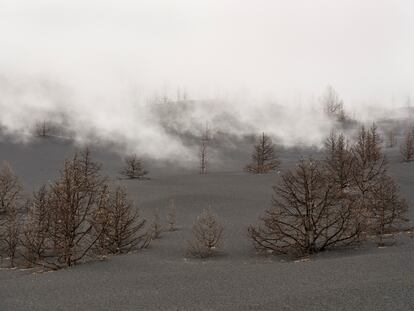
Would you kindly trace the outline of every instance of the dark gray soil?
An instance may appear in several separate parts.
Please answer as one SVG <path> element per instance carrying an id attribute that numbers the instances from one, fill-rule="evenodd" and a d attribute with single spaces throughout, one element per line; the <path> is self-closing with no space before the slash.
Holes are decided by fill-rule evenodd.
<path id="1" fill-rule="evenodd" d="M 407 234 L 401 234 L 393 246 L 378 248 L 372 243 L 350 249 L 327 252 L 303 261 L 286 261 L 279 257 L 257 255 L 247 237 L 247 226 L 255 221 L 269 205 L 272 192 L 271 186 L 277 182 L 278 174 L 255 176 L 240 172 L 248 157 L 246 153 L 237 158 L 226 169 L 201 176 L 190 170 L 168 170 L 164 167 L 150 167 L 151 179 L 143 181 L 113 180 L 126 185 L 131 197 L 144 216 L 150 218 L 155 209 L 163 219 L 169 199 L 174 198 L 177 209 L 178 231 L 165 233 L 146 250 L 126 255 L 112 257 L 104 261 L 90 262 L 68 269 L 53 272 L 35 273 L 31 270 L 14 270 L 4 269 L 0 271 L 0 310 L 207 310 L 414 310 L 414 240 Z M 29 191 L 54 177 L 64 158 L 72 154 L 75 147 L 68 143 L 50 140 L 45 140 L 25 146 L 2 142 L 0 146 L 0 160 L 9 160 Z M 225 224 L 225 244 L 216 257 L 206 260 L 188 259 L 185 254 L 186 240 L 190 238 L 191 222 L 207 206 L 212 207 Z M 398 180 L 403 196 L 414 203 L 414 163 L 404 164 L 400 162 L 397 149 L 386 150 L 391 166 L 391 173 Z M 102 149 L 95 150 L 95 158 L 104 164 L 104 172 L 114 179 L 122 165 L 121 158 Z M 284 169 L 288 167 L 303 154 L 312 151 L 286 150 L 280 153 Z M 410 203 L 409 217 L 414 220 L 414 209 Z"/>

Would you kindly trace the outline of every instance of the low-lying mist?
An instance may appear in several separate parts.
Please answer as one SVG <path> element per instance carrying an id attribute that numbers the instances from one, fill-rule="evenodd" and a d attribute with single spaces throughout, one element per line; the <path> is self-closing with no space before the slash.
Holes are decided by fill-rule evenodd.
<path id="1" fill-rule="evenodd" d="M 390 2 L 377 0 L 336 2 L 323 0 L 307 1 L 204 1 L 177 0 L 125 1 L 110 0 L 99 2 L 88 0 L 61 1 L 41 0 L 31 1 L 0 1 L 0 119 L 3 135 L 25 142 L 31 141 L 36 127 L 44 122 L 54 127 L 54 135 L 69 137 L 80 143 L 103 143 L 116 146 L 116 151 L 122 154 L 135 152 L 141 156 L 162 160 L 176 160 L 185 163 L 197 161 L 198 140 L 207 126 L 213 136 L 227 135 L 226 143 L 264 132 L 270 134 L 278 144 L 286 146 L 319 146 L 336 122 L 325 115 L 320 99 L 326 87 L 331 84 L 336 88 L 349 118 L 368 123 L 386 117 L 404 117 L 413 89 L 412 55 L 414 51 L 413 21 L 409 13 L 412 2 L 403 0 Z"/>
<path id="2" fill-rule="evenodd" d="M 96 93 L 84 92 L 54 81 L 31 77 L 10 77 L 2 76 L 0 86 L 0 120 L 3 136 L 8 136 L 22 142 L 30 142 L 44 124 L 53 136 L 59 136 L 72 139 L 79 144 L 106 144 L 116 146 L 116 151 L 121 154 L 132 153 L 158 160 L 177 160 L 182 163 L 197 161 L 199 149 L 199 140 L 207 127 L 212 139 L 216 136 L 227 137 L 225 142 L 229 148 L 238 140 L 264 132 L 272 136 L 276 143 L 287 147 L 298 146 L 313 146 L 320 147 L 330 130 L 338 125 L 335 119 L 329 118 L 326 114 L 320 97 L 310 97 L 305 100 L 297 97 L 280 99 L 259 99 L 247 94 L 212 98 L 192 98 L 189 94 L 177 89 L 175 94 L 168 94 L 164 92 L 146 94 L 133 87 L 103 89 Z M 391 116 L 390 111 L 376 106 L 375 115 L 360 114 L 360 120 L 372 122 L 380 117 Z M 346 116 L 351 119 L 354 115 L 345 105 Z M 394 112 L 394 117 L 398 117 L 398 108 Z"/>

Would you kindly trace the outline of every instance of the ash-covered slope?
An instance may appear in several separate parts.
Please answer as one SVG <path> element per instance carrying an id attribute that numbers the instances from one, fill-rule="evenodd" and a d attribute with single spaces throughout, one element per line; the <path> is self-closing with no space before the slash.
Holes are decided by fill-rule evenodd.
<path id="1" fill-rule="evenodd" d="M 286 262 L 277 257 L 257 256 L 247 236 L 246 229 L 269 206 L 272 192 L 271 186 L 275 184 L 279 177 L 278 173 L 258 176 L 245 173 L 239 168 L 245 156 L 236 156 L 228 162 L 235 161 L 233 172 L 216 171 L 203 176 L 198 174 L 196 169 L 176 172 L 154 165 L 152 179 L 144 181 L 120 180 L 127 188 L 130 196 L 146 218 L 151 218 L 153 210 L 158 210 L 163 220 L 169 199 L 174 198 L 177 209 L 178 231 L 165 233 L 146 250 L 122 256 L 116 256 L 102 262 L 92 262 L 56 272 L 34 274 L 29 270 L 0 270 L 0 310 L 225 310 L 412 310 L 414 306 L 414 241 L 406 234 L 400 234 L 394 246 L 379 248 L 370 243 L 352 249 L 333 251 L 314 256 L 308 261 Z M 1 159 L 10 161 L 18 174 L 29 188 L 53 177 L 65 157 L 70 156 L 76 148 L 69 142 L 50 140 L 40 140 L 25 146 L 8 143 L 0 144 Z M 225 224 L 225 239 L 224 246 L 217 256 L 207 260 L 187 259 L 185 255 L 186 242 L 190 237 L 192 223 L 201 210 L 208 206 L 212 207 Z M 414 167 L 413 163 L 403 164 L 396 148 L 386 150 L 390 165 L 391 174 L 396 177 L 405 198 L 414 203 Z M 104 148 L 95 148 L 93 152 L 95 159 L 103 164 L 104 172 L 115 179 L 120 163 L 120 157 Z M 289 167 L 303 154 L 318 155 L 316 150 L 286 149 L 279 151 L 283 169 Z M 410 202 L 409 215 L 413 218 L 413 208 Z"/>

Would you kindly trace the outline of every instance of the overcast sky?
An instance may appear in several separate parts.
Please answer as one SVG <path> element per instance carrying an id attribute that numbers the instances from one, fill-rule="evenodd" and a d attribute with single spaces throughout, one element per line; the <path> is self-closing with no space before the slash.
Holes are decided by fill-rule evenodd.
<path id="1" fill-rule="evenodd" d="M 351 111 L 365 105 L 398 105 L 414 91 L 414 1 L 408 0 L 159 0 L 0 0 L 0 76 L 3 86 L 1 109 L 13 111 L 2 115 L 2 121 L 15 126 L 18 119 L 27 122 L 22 113 L 41 106 L 51 109 L 59 103 L 78 112 L 80 118 L 92 119 L 95 127 L 116 128 L 120 126 L 126 131 L 130 114 L 127 107 L 123 113 L 118 109 L 130 94 L 149 94 L 165 92 L 174 97 L 178 89 L 185 90 L 193 98 L 231 98 L 234 111 L 250 108 L 261 100 L 275 99 L 281 104 L 288 105 L 295 101 L 301 105 L 313 104 L 327 85 L 333 84 Z M 32 81 L 48 81 L 48 87 L 39 95 Z M 107 120 L 110 115 L 112 122 L 108 127 Z M 153 129 L 152 134 L 162 135 Z M 65 90 L 63 97 L 60 88 Z"/>
<path id="2" fill-rule="evenodd" d="M 282 93 L 287 92 L 320 92 L 328 84 L 332 84 L 346 97 L 387 95 L 412 91 L 414 82 L 414 2 L 410 0 L 288 0 L 257 0 L 253 1 L 237 0 L 136 0 L 132 1 L 112 0 L 26 0 L 0 0 L 0 71 L 14 70 L 24 73 L 39 73 L 69 80 L 88 80 L 93 84 L 104 78 L 118 79 L 144 87 L 172 88 L 185 87 L 199 94 L 246 89 L 256 92 Z"/>

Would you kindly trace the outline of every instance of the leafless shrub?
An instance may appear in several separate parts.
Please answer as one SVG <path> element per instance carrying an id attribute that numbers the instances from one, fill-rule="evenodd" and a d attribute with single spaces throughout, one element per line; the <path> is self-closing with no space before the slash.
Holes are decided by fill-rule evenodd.
<path id="1" fill-rule="evenodd" d="M 403 161 L 408 162 L 413 160 L 414 158 L 414 131 L 410 129 L 405 135 L 404 139 L 401 144 L 400 148 L 400 152 L 403 159 Z"/>
<path id="2" fill-rule="evenodd" d="M 125 158 L 125 166 L 120 172 L 120 174 L 130 179 L 144 179 L 145 177 L 148 173 L 148 171 L 144 169 L 142 162 L 142 160 L 137 157 L 138 156 L 134 154 Z"/>
<path id="3" fill-rule="evenodd" d="M 275 170 L 280 166 L 280 162 L 275 155 L 274 146 L 270 137 L 263 133 L 260 137 L 254 147 L 254 151 L 252 154 L 252 163 L 246 166 L 245 170 L 249 172 L 259 174 L 263 174 L 268 173 Z"/>
<path id="4" fill-rule="evenodd" d="M 402 228 L 398 226 L 403 222 L 409 220 L 406 218 L 407 206 L 406 202 L 399 197 L 398 188 L 395 182 L 391 177 L 385 176 L 372 190 L 371 195 L 370 222 L 370 226 L 372 230 L 377 237 L 378 246 L 384 246 L 384 234 L 391 233 L 394 231 L 398 231 Z"/>
<path id="5" fill-rule="evenodd" d="M 163 227 L 161 223 L 158 211 L 154 211 L 153 216 L 153 220 L 151 224 L 151 234 L 153 239 L 157 239 L 160 237 L 163 230 Z"/>
<path id="6" fill-rule="evenodd" d="M 187 251 L 188 255 L 195 257 L 203 258 L 212 256 L 217 248 L 221 246 L 223 238 L 223 226 L 220 222 L 217 215 L 213 213 L 210 208 L 204 210 L 197 218 L 192 228 L 193 237 L 193 241 L 188 241 L 188 246 Z"/>
<path id="7" fill-rule="evenodd" d="M 174 231 L 177 230 L 176 223 L 176 215 L 177 211 L 176 210 L 175 203 L 174 199 L 171 199 L 167 210 L 166 222 L 168 226 L 168 230 L 170 231 Z"/>
<path id="8" fill-rule="evenodd" d="M 363 230 L 365 229 L 364 218 L 359 216 L 359 204 L 357 199 L 352 195 L 345 194 L 338 185 L 330 182 L 325 173 L 320 167 L 320 163 L 310 159 L 300 161 L 296 169 L 292 172 L 288 172 L 283 175 L 281 183 L 275 187 L 272 208 L 266 211 L 260 226 L 250 226 L 248 232 L 253 241 L 256 248 L 260 251 L 269 251 L 279 254 L 286 254 L 292 256 L 304 256 L 336 246 L 343 246 L 359 242 L 362 238 Z"/>

